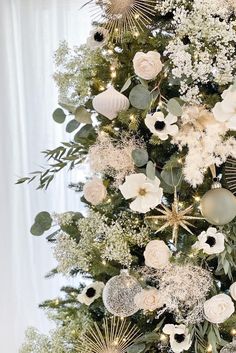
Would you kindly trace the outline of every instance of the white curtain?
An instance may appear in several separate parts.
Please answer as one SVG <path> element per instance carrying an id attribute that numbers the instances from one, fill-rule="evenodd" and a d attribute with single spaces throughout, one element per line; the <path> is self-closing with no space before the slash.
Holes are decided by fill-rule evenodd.
<path id="1" fill-rule="evenodd" d="M 0 0 L 0 112 L 1 118 L 0 139 L 1 143 L 0 154 L 0 164 L 1 168 L 0 179 L 0 216 L 1 220 L 0 237 L 0 352 L 5 353 L 17 353 L 24 336 L 24 331 L 27 326 L 35 326 L 44 332 L 48 330 L 49 324 L 43 312 L 38 309 L 38 304 L 48 298 L 56 297 L 65 280 L 57 277 L 49 280 L 44 279 L 44 275 L 55 266 L 50 247 L 44 237 L 37 238 L 30 235 L 29 230 L 35 215 L 42 210 L 54 211 L 79 210 L 80 202 L 76 193 L 68 189 L 66 176 L 59 176 L 47 192 L 37 191 L 33 185 L 18 186 L 14 185 L 17 178 L 37 169 L 44 164 L 40 151 L 56 146 L 69 137 L 64 135 L 63 127 L 55 124 L 51 117 L 53 111 L 57 106 L 57 91 L 52 79 L 53 68 L 53 53 L 58 46 L 60 40 L 67 39 L 71 45 L 84 42 L 90 29 L 90 16 L 88 8 L 79 11 L 84 0 Z"/>

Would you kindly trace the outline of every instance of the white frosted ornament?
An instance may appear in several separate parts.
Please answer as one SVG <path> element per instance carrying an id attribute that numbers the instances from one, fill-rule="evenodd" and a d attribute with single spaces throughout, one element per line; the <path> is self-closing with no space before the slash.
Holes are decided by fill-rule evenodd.
<path id="1" fill-rule="evenodd" d="M 115 119 L 121 111 L 127 111 L 130 105 L 128 98 L 124 95 L 119 92 L 112 86 L 110 86 L 107 90 L 97 95 L 93 100 L 93 106 L 96 111 L 111 120 Z"/>
<path id="2" fill-rule="evenodd" d="M 227 224 L 235 218 L 236 214 L 236 199 L 234 195 L 228 190 L 221 187 L 221 184 L 217 182 L 212 185 L 212 189 L 209 191 L 202 197 L 200 206 L 201 208 L 201 212 L 204 218 L 211 224 L 219 226 Z"/>
<path id="3" fill-rule="evenodd" d="M 222 353 L 235 353 L 236 351 L 236 338 L 234 338 L 232 343 L 230 343 L 223 347 L 221 351 L 219 352 Z"/>
<path id="4" fill-rule="evenodd" d="M 135 303 L 134 298 L 137 294 L 141 292 L 142 288 L 138 281 L 134 277 L 130 276 L 128 270 L 122 270 L 120 275 L 112 277 L 107 283 L 103 291 L 103 301 L 104 305 L 109 312 L 115 316 L 126 317 L 130 316 L 136 313 L 139 309 Z"/>

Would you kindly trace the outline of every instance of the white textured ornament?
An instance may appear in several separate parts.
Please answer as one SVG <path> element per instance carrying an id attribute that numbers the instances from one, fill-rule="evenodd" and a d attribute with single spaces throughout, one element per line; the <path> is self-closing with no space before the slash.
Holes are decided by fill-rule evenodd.
<path id="1" fill-rule="evenodd" d="M 128 98 L 124 95 L 119 92 L 112 86 L 105 91 L 96 96 L 93 100 L 93 106 L 96 111 L 111 120 L 115 119 L 119 113 L 119 112 L 128 110 L 128 109 L 130 105 Z"/>
<path id="2" fill-rule="evenodd" d="M 229 190 L 219 187 L 214 188 L 214 183 L 213 188 L 206 193 L 203 197 L 201 201 L 201 212 L 204 218 L 211 224 L 221 226 L 219 225 L 224 225 L 229 223 L 235 218 L 236 214 L 236 198 Z"/>
<path id="3" fill-rule="evenodd" d="M 236 351 L 236 338 L 234 338 L 232 343 L 227 344 L 225 347 L 224 346 L 220 352 L 221 353 L 235 353 Z"/>
<path id="4" fill-rule="evenodd" d="M 127 317 L 132 315 L 136 313 L 139 309 L 135 303 L 134 298 L 137 294 L 141 292 L 142 288 L 138 281 L 133 277 L 129 275 L 128 271 L 122 269 L 120 275 L 114 277 L 109 280 L 105 286 L 103 293 L 103 302 L 106 308 L 111 314 L 122 317 Z"/>

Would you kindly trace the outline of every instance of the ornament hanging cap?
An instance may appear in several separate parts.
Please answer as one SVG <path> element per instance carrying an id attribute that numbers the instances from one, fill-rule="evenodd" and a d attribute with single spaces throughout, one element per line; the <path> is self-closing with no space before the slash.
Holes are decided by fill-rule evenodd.
<path id="1" fill-rule="evenodd" d="M 211 187 L 213 189 L 223 188 L 222 187 L 222 186 L 220 182 L 221 177 L 219 176 L 217 176 L 216 167 L 214 164 L 209 167 L 212 175 L 213 183 Z"/>

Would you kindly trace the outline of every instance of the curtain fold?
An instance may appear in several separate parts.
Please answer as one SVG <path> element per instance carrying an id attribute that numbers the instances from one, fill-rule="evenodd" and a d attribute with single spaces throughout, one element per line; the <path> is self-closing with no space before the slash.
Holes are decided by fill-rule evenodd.
<path id="1" fill-rule="evenodd" d="M 16 353 L 23 340 L 25 330 L 27 326 L 35 326 L 45 332 L 49 327 L 49 323 L 42 312 L 37 307 L 41 301 L 58 295 L 59 289 L 66 280 L 58 277 L 50 280 L 44 280 L 44 275 L 55 266 L 50 247 L 44 238 L 35 238 L 28 233 L 35 215 L 41 210 L 54 211 L 79 210 L 79 197 L 72 191 L 67 188 L 67 175 L 60 175 L 47 192 L 37 191 L 33 185 L 18 186 L 14 185 L 17 178 L 37 169 L 44 164 L 40 151 L 59 145 L 61 141 L 69 138 L 64 135 L 63 127 L 55 124 L 51 117 L 53 111 L 57 106 L 57 91 L 52 79 L 53 69 L 53 54 L 61 40 L 67 39 L 71 45 L 77 45 L 86 40 L 90 26 L 89 10 L 78 11 L 84 1 L 64 0 L 0 0 L 0 110 L 1 120 L 0 139 L 1 143 L 0 156 L 1 171 L 0 176 L 0 214 L 1 220 L 0 243 L 0 281 L 1 285 L 0 296 L 0 351 L 4 353 Z"/>

